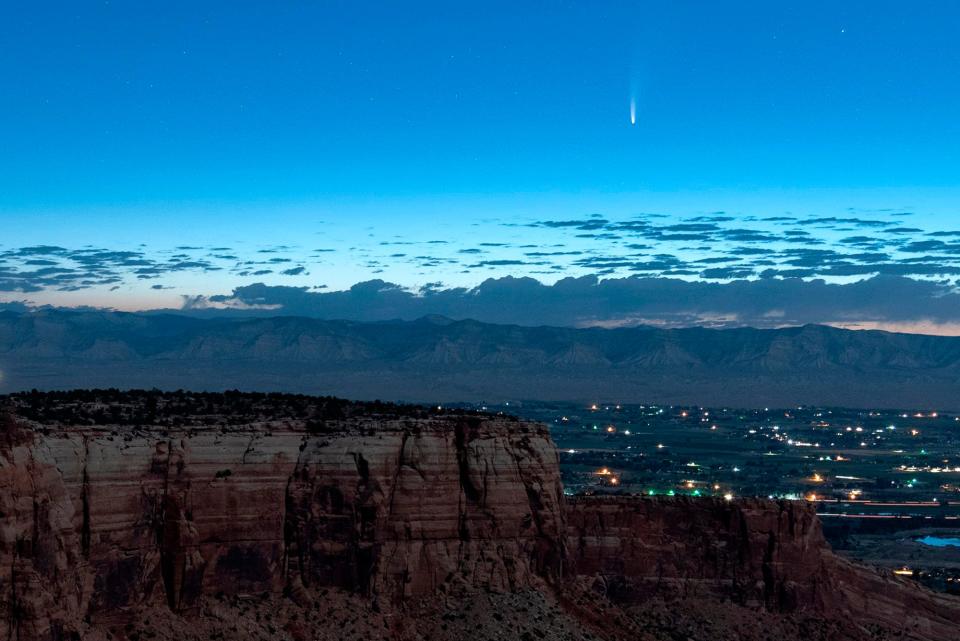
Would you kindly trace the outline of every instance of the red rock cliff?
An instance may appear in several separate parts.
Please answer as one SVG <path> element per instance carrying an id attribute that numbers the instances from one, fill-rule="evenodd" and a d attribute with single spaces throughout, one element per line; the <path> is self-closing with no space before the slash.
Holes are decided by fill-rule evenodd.
<path id="1" fill-rule="evenodd" d="M 18 639 L 53 638 L 79 627 L 80 620 L 114 618 L 135 605 L 157 605 L 188 613 L 203 595 L 286 591 L 294 598 L 309 586 L 343 586 L 392 602 L 437 591 L 476 588 L 500 592 L 534 586 L 559 572 L 563 551 L 564 514 L 556 453 L 545 427 L 521 422 L 466 416 L 411 419 L 370 417 L 323 423 L 321 433 L 310 433 L 303 425 L 266 423 L 229 428 L 150 429 L 64 427 L 27 429 L 0 450 L 0 637 Z"/>
<path id="2" fill-rule="evenodd" d="M 960 599 L 923 590 L 911 582 L 850 563 L 834 554 L 825 541 L 813 505 L 795 501 L 696 499 L 681 497 L 586 497 L 567 501 L 567 566 L 577 574 L 595 577 L 596 587 L 617 603 L 628 604 L 655 597 L 724 600 L 777 613 L 807 612 L 831 619 L 853 623 L 856 630 L 880 629 L 899 638 L 938 640 L 955 639 L 960 621 Z"/>
<path id="3" fill-rule="evenodd" d="M 315 409 L 323 399 L 285 397 L 281 402 L 299 407 L 287 420 L 250 419 L 279 401 L 266 396 L 218 398 L 205 415 L 168 411 L 160 421 L 154 394 L 124 406 L 127 396 L 114 391 L 111 401 L 89 400 L 65 410 L 72 396 L 32 398 L 20 418 L 0 421 L 0 637 L 19 641 L 74 639 L 138 639 L 139 629 L 156 641 L 223 638 L 225 626 L 234 626 L 234 638 L 339 638 L 339 624 L 316 608 L 349 601 L 357 613 L 345 621 L 368 625 L 361 638 L 388 630 L 390 639 L 469 638 L 478 629 L 503 631 L 508 616 L 518 637 L 544 637 L 548 628 L 582 639 L 584 630 L 605 639 L 719 638 L 676 632 L 692 618 L 662 627 L 659 616 L 636 611 L 636 604 L 707 602 L 730 621 L 761 620 L 758 635 L 731 638 L 768 639 L 767 620 L 794 631 L 802 621 L 828 622 L 819 635 L 792 631 L 781 639 L 953 639 L 960 617 L 958 601 L 841 560 L 826 546 L 813 508 L 799 502 L 628 497 L 563 499 L 556 452 L 546 427 L 502 417 L 409 410 L 392 414 L 374 407 Z M 172 395 L 160 401 L 192 408 L 213 402 L 202 395 Z M 464 613 L 485 597 L 488 618 L 466 619 Z M 237 405 L 246 408 L 234 415 L 222 414 Z M 725 634 L 740 624 L 723 622 Z M 272 616 L 286 619 L 281 631 Z"/>

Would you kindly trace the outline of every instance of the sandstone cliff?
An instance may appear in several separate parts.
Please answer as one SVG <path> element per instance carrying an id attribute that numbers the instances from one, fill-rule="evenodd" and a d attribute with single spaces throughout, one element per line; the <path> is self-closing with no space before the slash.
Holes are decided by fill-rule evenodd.
<path id="1" fill-rule="evenodd" d="M 576 574 L 594 577 L 594 586 L 613 601 L 629 607 L 656 598 L 685 603 L 727 601 L 748 608 L 777 613 L 808 613 L 846 623 L 844 634 L 857 639 L 872 630 L 897 638 L 943 640 L 956 638 L 960 618 L 960 600 L 921 589 L 911 582 L 850 563 L 834 554 L 825 541 L 813 505 L 801 502 L 742 499 L 730 502 L 723 499 L 590 497 L 567 501 L 567 535 L 568 567 Z"/>
<path id="2" fill-rule="evenodd" d="M 771 610 L 788 611 L 800 606 L 821 607 L 824 577 L 822 555 L 827 548 L 813 507 L 799 502 L 741 499 L 731 503 L 722 499 L 589 497 L 568 501 L 570 565 L 579 573 L 601 577 L 606 593 L 620 601 L 638 601 L 656 594 L 675 593 L 685 596 L 724 596 L 749 605 L 759 605 Z"/>
<path id="3" fill-rule="evenodd" d="M 204 595 L 277 593 L 286 590 L 295 600 L 306 587 L 339 586 L 394 603 L 441 590 L 511 591 L 534 586 L 560 572 L 564 528 L 562 496 L 555 451 L 544 426 L 491 417 L 464 415 L 409 418 L 371 415 L 307 424 L 302 421 L 265 422 L 238 426 L 129 427 L 24 424 L 0 452 L 0 638 L 57 638 L 62 632 L 80 629 L 82 622 L 120 618 L 135 606 L 162 606 L 188 614 Z"/>
<path id="4" fill-rule="evenodd" d="M 621 639 L 911 639 L 931 641 L 954 638 L 960 615 L 959 601 L 844 561 L 829 551 L 812 508 L 798 502 L 628 497 L 563 498 L 555 448 L 546 427 L 506 417 L 299 397 L 241 395 L 130 394 L 109 392 L 36 395 L 5 400 L 11 414 L 0 421 L 0 638 L 20 641 L 72 639 L 331 639 L 588 638 Z"/>

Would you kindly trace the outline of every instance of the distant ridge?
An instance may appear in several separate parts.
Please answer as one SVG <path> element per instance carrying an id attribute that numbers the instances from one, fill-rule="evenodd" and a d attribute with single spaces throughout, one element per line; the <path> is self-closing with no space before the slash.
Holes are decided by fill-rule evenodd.
<path id="1" fill-rule="evenodd" d="M 414 321 L 356 322 L 290 317 L 239 319 L 202 319 L 173 314 L 155 315 L 113 312 L 46 310 L 28 313 L 0 312 L 0 392 L 96 386 L 210 390 L 240 389 L 338 395 L 365 399 L 443 401 L 518 399 L 681 403 L 740 406 L 841 405 L 859 407 L 960 409 L 960 338 L 839 329 L 815 325 L 774 329 L 559 328 L 500 325 L 430 316 Z"/>

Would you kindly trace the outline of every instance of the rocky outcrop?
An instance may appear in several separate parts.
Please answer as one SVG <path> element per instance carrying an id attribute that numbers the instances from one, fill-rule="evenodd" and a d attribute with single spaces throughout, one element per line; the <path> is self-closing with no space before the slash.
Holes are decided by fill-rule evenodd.
<path id="1" fill-rule="evenodd" d="M 699 499 L 683 497 L 585 497 L 567 501 L 567 548 L 571 572 L 594 578 L 594 586 L 612 601 L 628 606 L 656 598 L 690 603 L 699 600 L 726 601 L 749 608 L 778 613 L 811 613 L 824 619 L 846 622 L 855 634 L 878 629 L 897 638 L 938 640 L 955 638 L 960 618 L 960 599 L 928 592 L 909 581 L 856 565 L 834 554 L 825 541 L 813 505 L 795 501 Z"/>
<path id="2" fill-rule="evenodd" d="M 36 427 L 0 453 L 0 637 L 7 639 L 59 638 L 87 621 L 108 621 L 135 607 L 157 606 L 188 615 L 205 595 L 287 593 L 295 600 L 307 588 L 339 585 L 394 604 L 419 595 L 470 589 L 509 591 L 536 586 L 558 575 L 563 552 L 564 512 L 555 451 L 545 427 L 493 417 L 455 416 L 410 419 L 373 416 L 312 425 L 267 423 L 221 428 Z"/>
<path id="3" fill-rule="evenodd" d="M 545 426 L 500 416 L 345 403 L 336 399 L 250 395 L 122 394 L 31 395 L 11 403 L 17 416 L 0 417 L 0 638 L 20 641 L 74 639 L 220 639 L 227 631 L 235 638 L 334 639 L 342 626 L 357 638 L 469 638 L 482 629 L 499 637 L 507 624 L 517 637 L 672 639 L 951 639 L 960 620 L 959 601 L 842 560 L 826 546 L 814 509 L 800 502 L 646 497 L 586 497 L 564 500 L 555 449 Z M 749 621 L 756 633 L 732 632 Z"/>
<path id="4" fill-rule="evenodd" d="M 828 549 L 813 507 L 796 501 L 697 499 L 682 497 L 633 498 L 587 497 L 569 500 L 567 544 L 571 567 L 576 573 L 599 576 L 611 597 L 624 601 L 637 600 L 664 593 L 723 596 L 741 603 L 787 612 L 803 604 L 816 607 L 822 605 L 823 551 Z"/>

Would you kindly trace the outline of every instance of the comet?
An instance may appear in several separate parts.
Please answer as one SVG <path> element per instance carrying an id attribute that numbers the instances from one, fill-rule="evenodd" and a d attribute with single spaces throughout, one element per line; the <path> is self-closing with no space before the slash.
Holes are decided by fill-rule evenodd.
<path id="1" fill-rule="evenodd" d="M 630 121 L 631 125 L 636 125 L 636 98 L 633 96 L 631 96 L 630 103 Z"/>

